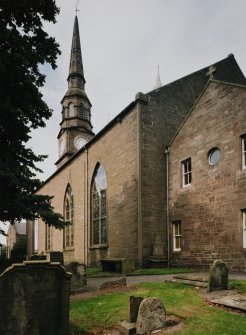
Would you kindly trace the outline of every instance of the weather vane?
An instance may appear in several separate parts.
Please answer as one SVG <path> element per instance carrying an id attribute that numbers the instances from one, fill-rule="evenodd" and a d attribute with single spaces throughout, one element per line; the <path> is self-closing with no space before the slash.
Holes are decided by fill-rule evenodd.
<path id="1" fill-rule="evenodd" d="M 77 12 L 79 12 L 79 7 L 78 9 L 80 0 L 77 0 L 76 3 L 76 9 L 75 10 L 77 15 Z"/>

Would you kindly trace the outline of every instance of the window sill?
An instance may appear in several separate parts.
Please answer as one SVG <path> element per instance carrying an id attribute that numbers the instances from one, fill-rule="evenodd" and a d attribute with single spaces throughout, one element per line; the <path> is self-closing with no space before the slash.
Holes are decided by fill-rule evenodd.
<path id="1" fill-rule="evenodd" d="M 63 248 L 63 250 L 64 252 L 69 251 L 74 251 L 74 247 L 65 247 L 67 248 Z"/>
<path id="2" fill-rule="evenodd" d="M 89 247 L 90 250 L 99 249 L 105 249 L 109 247 L 108 244 L 101 244 L 97 245 L 93 245 Z"/>

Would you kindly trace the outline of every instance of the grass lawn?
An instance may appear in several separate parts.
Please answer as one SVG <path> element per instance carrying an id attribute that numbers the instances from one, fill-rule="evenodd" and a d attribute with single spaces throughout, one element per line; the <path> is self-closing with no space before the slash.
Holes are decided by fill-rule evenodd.
<path id="1" fill-rule="evenodd" d="M 184 319 L 185 326 L 182 330 L 174 334 L 185 335 L 246 335 L 246 317 L 242 315 L 232 314 L 214 307 L 208 306 L 195 288 L 175 283 L 164 282 L 162 283 L 151 283 L 139 284 L 134 291 L 128 292 L 113 292 L 91 298 L 87 300 L 72 302 L 70 308 L 70 320 L 73 330 L 70 334 L 101 334 L 103 329 L 109 328 L 126 319 L 128 299 L 129 295 L 143 296 L 145 297 L 152 296 L 159 297 L 163 302 L 168 313 Z M 246 285 L 246 282 L 241 281 L 241 286 Z"/>
<path id="2" fill-rule="evenodd" d="M 186 268 L 174 268 L 169 267 L 171 268 L 156 268 L 142 269 L 138 269 L 131 273 L 127 274 L 132 276 L 135 275 L 157 275 L 172 274 L 193 272 L 195 271 L 194 269 Z M 118 276 L 119 274 L 120 273 L 110 272 L 103 272 L 101 267 L 87 267 L 87 271 L 86 269 L 88 279 L 89 278 L 101 277 Z"/>

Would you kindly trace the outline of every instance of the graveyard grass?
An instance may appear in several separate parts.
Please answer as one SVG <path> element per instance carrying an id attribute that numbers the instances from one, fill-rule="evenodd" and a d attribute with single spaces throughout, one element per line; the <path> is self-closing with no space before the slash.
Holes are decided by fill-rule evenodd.
<path id="1" fill-rule="evenodd" d="M 130 295 L 149 297 L 151 296 L 160 298 L 163 302 L 167 310 L 167 314 L 174 315 L 184 320 L 184 327 L 179 331 L 174 334 L 183 335 L 236 335 L 234 334 L 246 335 L 246 321 L 245 316 L 237 314 L 233 314 L 210 305 L 200 296 L 196 288 L 180 284 L 167 282 L 161 283 L 146 283 L 137 285 L 133 291 L 129 292 L 111 292 L 85 300 L 71 302 L 70 311 L 71 334 L 102 334 L 103 329 L 108 329 L 114 327 L 121 321 L 125 320 L 127 316 L 127 310 L 128 300 Z M 235 285 L 243 287 L 246 283 L 241 281 L 241 286 L 238 281 Z"/>

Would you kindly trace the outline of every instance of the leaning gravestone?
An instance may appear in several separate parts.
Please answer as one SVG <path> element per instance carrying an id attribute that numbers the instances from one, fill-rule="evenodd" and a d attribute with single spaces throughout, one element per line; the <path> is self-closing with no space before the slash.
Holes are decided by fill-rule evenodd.
<path id="1" fill-rule="evenodd" d="M 209 272 L 208 287 L 208 292 L 214 291 L 217 290 L 227 290 L 228 288 L 228 268 L 226 264 L 226 263 L 221 260 L 215 260 Z"/>
<path id="2" fill-rule="evenodd" d="M 136 333 L 139 334 L 146 334 L 153 331 L 154 330 L 162 329 L 165 327 L 166 315 L 165 307 L 160 299 L 153 297 L 151 298 L 146 298 L 140 303 L 138 314 L 136 326 Z"/>
<path id="3" fill-rule="evenodd" d="M 58 263 L 51 263 L 47 261 L 30 261 L 20 264 L 15 264 L 7 269 L 0 277 L 0 295 L 1 299 L 0 306 L 0 314 L 1 316 L 0 329 L 0 335 L 67 335 L 69 324 L 69 304 L 70 274 L 65 272 L 64 268 Z"/>

